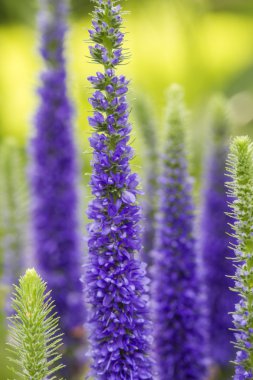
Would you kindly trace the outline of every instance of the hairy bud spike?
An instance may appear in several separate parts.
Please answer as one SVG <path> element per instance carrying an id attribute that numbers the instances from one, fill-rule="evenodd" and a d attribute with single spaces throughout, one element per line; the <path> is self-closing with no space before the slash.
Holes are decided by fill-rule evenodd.
<path id="1" fill-rule="evenodd" d="M 62 345 L 62 340 L 58 325 L 58 318 L 53 311 L 54 307 L 53 301 L 50 297 L 50 292 L 46 292 L 46 284 L 39 276 L 34 269 L 28 269 L 23 277 L 20 278 L 18 286 L 15 286 L 15 291 L 13 297 L 13 301 L 14 315 L 9 318 L 10 324 L 9 328 L 10 334 L 8 346 L 8 350 L 10 354 L 9 361 L 16 365 L 12 369 L 14 374 L 18 375 L 23 380 L 45 380 L 43 379 L 51 380 L 56 379 L 55 375 L 63 365 L 58 363 L 61 358 L 59 351 Z"/>
<path id="2" fill-rule="evenodd" d="M 227 163 L 227 170 L 232 181 L 227 183 L 228 192 L 228 196 L 233 199 L 229 204 L 232 211 L 231 215 L 234 221 L 233 227 L 236 240 L 236 244 L 232 245 L 235 255 L 234 260 L 236 267 L 234 292 L 235 290 L 239 296 L 239 301 L 236 305 L 233 315 L 233 321 L 235 328 L 235 347 L 237 351 L 235 362 L 235 371 L 234 380 L 253 379 L 253 346 L 252 342 L 253 324 L 253 299 L 252 295 L 253 273 L 253 144 L 246 135 L 241 137 L 237 137 L 232 141 Z"/>

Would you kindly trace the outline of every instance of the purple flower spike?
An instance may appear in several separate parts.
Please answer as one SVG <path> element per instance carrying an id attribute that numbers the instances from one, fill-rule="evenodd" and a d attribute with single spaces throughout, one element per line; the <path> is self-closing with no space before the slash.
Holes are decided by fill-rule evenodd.
<path id="1" fill-rule="evenodd" d="M 208 302 L 207 307 L 209 326 L 209 336 L 210 356 L 214 365 L 218 365 L 222 367 L 229 366 L 229 362 L 234 358 L 235 351 L 231 343 L 233 339 L 233 333 L 231 330 L 233 326 L 230 314 L 233 310 L 238 298 L 235 292 L 229 290 L 233 285 L 233 281 L 229 276 L 234 275 L 234 269 L 232 261 L 227 259 L 231 256 L 231 250 L 228 243 L 232 241 L 228 233 L 232 233 L 228 228 L 227 224 L 232 222 L 226 213 L 230 210 L 227 204 L 227 198 L 225 184 L 226 179 L 225 174 L 226 159 L 228 151 L 228 145 L 227 147 L 229 128 L 225 103 L 222 98 L 217 98 L 213 104 L 212 129 L 212 147 L 208 155 L 206 165 L 204 172 L 206 176 L 203 195 L 202 210 L 200 228 L 200 248 L 203 264 L 203 272 Z"/>
<path id="2" fill-rule="evenodd" d="M 140 210 L 136 200 L 138 181 L 136 175 L 131 173 L 129 162 L 133 155 L 132 148 L 128 146 L 131 127 L 128 121 L 128 106 L 125 97 L 121 95 L 126 93 L 128 81 L 122 76 L 117 76 L 113 68 L 124 59 L 121 47 L 122 39 L 118 37 L 121 26 L 120 7 L 116 6 L 117 1 L 103 0 L 97 0 L 93 16 L 94 33 L 90 37 L 97 45 L 91 49 L 93 58 L 98 63 L 103 65 L 104 73 L 97 73 L 95 77 L 88 77 L 95 91 L 92 100 L 94 111 L 91 125 L 96 131 L 89 140 L 94 150 L 93 154 L 91 186 L 94 198 L 89 206 L 88 215 L 92 222 L 88 225 L 89 237 L 88 241 L 89 251 L 89 257 L 87 265 L 86 281 L 87 287 L 86 291 L 90 309 L 89 319 L 92 363 L 91 375 L 98 380 L 152 380 L 151 362 L 148 356 L 149 346 L 149 325 L 147 314 L 148 290 L 144 267 L 135 256 L 141 251 L 140 228 Z M 102 110 L 101 100 L 106 102 L 107 107 Z M 99 53 L 106 51 L 106 59 Z"/>
<path id="3" fill-rule="evenodd" d="M 78 173 L 75 157 L 76 153 L 73 138 L 72 108 L 67 94 L 64 49 L 64 40 L 66 29 L 67 6 L 64 0 L 40 0 L 39 22 L 41 37 L 40 49 L 44 62 L 45 68 L 41 76 L 41 85 L 39 89 L 40 103 L 35 119 L 35 136 L 31 142 L 32 165 L 31 182 L 33 197 L 33 210 L 34 246 L 39 272 L 46 281 L 52 293 L 61 322 L 61 329 L 64 333 L 64 361 L 67 367 L 63 370 L 64 378 L 73 380 L 83 368 L 84 346 L 84 328 L 85 314 L 81 280 L 81 255 L 77 208 L 77 195 L 76 182 Z"/>
<path id="4" fill-rule="evenodd" d="M 182 91 L 178 86 L 174 86 L 170 89 L 168 120 L 169 127 L 161 177 L 159 191 L 159 211 L 157 221 L 157 231 L 154 254 L 154 265 L 152 275 L 153 280 L 155 347 L 158 375 L 158 380 L 202 380 L 206 378 L 206 347 L 205 324 L 203 313 L 204 303 L 202 299 L 202 289 L 200 285 L 196 255 L 195 242 L 193 235 L 194 210 L 192 200 L 190 179 L 188 173 L 184 139 L 184 109 L 182 103 Z"/>

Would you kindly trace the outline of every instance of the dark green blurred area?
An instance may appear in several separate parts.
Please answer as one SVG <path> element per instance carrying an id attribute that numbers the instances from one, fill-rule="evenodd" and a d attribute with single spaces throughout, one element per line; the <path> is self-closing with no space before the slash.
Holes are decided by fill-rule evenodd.
<path id="1" fill-rule="evenodd" d="M 0 0 L 0 23 L 12 23 L 19 22 L 30 23 L 36 11 L 37 4 L 36 0 L 25 0 L 21 1 L 15 0 Z M 187 3 L 195 7 L 204 7 L 214 11 L 220 11 L 239 12 L 244 13 L 253 12 L 253 2 L 250 0 L 181 0 L 182 3 Z M 71 6 L 74 17 L 82 17 L 82 14 L 92 11 L 92 2 L 88 0 L 70 0 Z M 131 0 L 127 3 L 138 3 L 137 7 L 145 7 L 146 2 L 156 1 L 158 0 L 141 0 L 135 1 Z M 180 2 L 179 0 L 163 0 L 169 2 Z"/>
<path id="2" fill-rule="evenodd" d="M 18 22 L 25 23 L 31 23 L 37 8 L 37 2 L 34 0 L 25 0 L 21 1 L 15 0 L 0 0 L 0 23 L 14 23 Z M 91 10 L 92 6 L 91 2 L 86 0 L 71 0 L 71 6 L 72 10 L 75 16 L 80 16 L 83 12 L 87 12 Z"/>

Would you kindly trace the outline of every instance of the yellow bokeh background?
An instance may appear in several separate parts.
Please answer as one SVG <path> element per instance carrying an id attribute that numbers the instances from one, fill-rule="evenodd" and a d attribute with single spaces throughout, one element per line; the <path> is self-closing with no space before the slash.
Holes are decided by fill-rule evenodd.
<path id="1" fill-rule="evenodd" d="M 154 103 L 156 115 L 161 122 L 165 101 L 165 90 L 171 83 L 178 82 L 185 87 L 187 103 L 194 109 L 203 105 L 214 92 L 223 91 L 230 96 L 244 90 L 244 83 L 238 82 L 238 86 L 233 89 L 233 82 L 240 78 L 240 74 L 253 64 L 253 47 L 252 43 L 253 27 L 253 15 L 228 12 L 212 12 L 203 7 L 192 7 L 189 2 L 158 1 L 149 2 L 143 7 L 130 3 L 131 14 L 126 15 L 127 40 L 126 44 L 131 54 L 129 64 L 120 68 L 131 80 L 130 101 L 133 108 L 135 104 L 135 98 L 142 92 L 149 96 Z M 1 104 L 0 115 L 1 135 L 17 136 L 24 144 L 32 129 L 32 119 L 36 106 L 36 88 L 39 83 L 39 73 L 41 63 L 37 50 L 37 33 L 34 27 L 23 24 L 8 24 L 0 26 L 0 44 L 1 48 L 0 71 L 0 84 Z M 71 19 L 66 50 L 68 58 L 69 80 L 69 88 L 76 109 L 77 117 L 76 126 L 81 133 L 87 131 L 87 115 L 90 110 L 87 100 L 89 93 L 86 77 L 96 69 L 88 62 L 88 45 L 84 42 L 88 37 L 89 17 L 85 15 L 80 19 Z M 247 91 L 253 87 L 253 74 L 247 82 Z"/>

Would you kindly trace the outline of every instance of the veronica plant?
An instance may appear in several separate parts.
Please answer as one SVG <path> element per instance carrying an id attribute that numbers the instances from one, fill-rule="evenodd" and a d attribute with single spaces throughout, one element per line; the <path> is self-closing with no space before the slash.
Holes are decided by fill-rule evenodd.
<path id="1" fill-rule="evenodd" d="M 41 85 L 39 89 L 40 102 L 35 121 L 35 134 L 31 146 L 31 152 L 33 161 L 31 169 L 31 180 L 33 200 L 33 208 L 34 244 L 36 259 L 40 272 L 52 290 L 57 312 L 61 318 L 60 322 L 64 335 L 64 361 L 66 365 L 64 377 L 73 380 L 78 372 L 82 370 L 84 353 L 84 328 L 85 314 L 81 280 L 81 255 L 78 218 L 77 176 L 78 172 L 73 133 L 73 113 L 67 92 L 64 47 L 64 40 L 67 28 L 66 21 L 68 9 L 66 0 L 40 0 L 39 24 L 41 37 L 40 50 L 44 63 L 44 69 L 41 76 Z"/>
<path id="2" fill-rule="evenodd" d="M 163 380 L 175 379 L 180 380 L 193 379 L 197 380 L 204 379 L 206 375 L 206 343 L 202 296 L 197 263 L 195 241 L 193 233 L 194 212 L 191 183 L 188 171 L 185 144 L 185 134 L 184 130 L 185 118 L 185 111 L 183 103 L 183 93 L 179 86 L 174 85 L 170 90 L 169 95 L 167 120 L 168 128 L 165 151 L 162 162 L 162 172 L 159 182 L 159 207 L 156 242 L 154 254 L 153 283 L 154 310 L 155 350 L 158 369 L 158 379 Z"/>
<path id="3" fill-rule="evenodd" d="M 95 112 L 88 122 L 95 130 L 90 140 L 93 151 L 91 186 L 94 198 L 89 206 L 88 215 L 92 221 L 88 228 L 89 234 L 89 256 L 86 277 L 88 302 L 90 303 L 90 324 L 91 338 L 92 372 L 97 380 L 152 379 L 151 362 L 147 355 L 149 347 L 147 311 L 147 288 L 144 268 L 135 256 L 141 250 L 140 227 L 140 209 L 136 201 L 138 181 L 137 176 L 131 172 L 129 162 L 133 155 L 133 149 L 128 145 L 131 127 L 128 121 L 128 106 L 126 98 L 128 82 L 124 76 L 116 74 L 116 67 L 125 60 L 122 44 L 124 36 L 122 32 L 122 13 L 118 1 L 104 0 L 96 0 L 93 15 L 93 28 L 90 32 L 90 38 L 94 44 L 89 49 L 94 62 L 102 65 L 103 71 L 89 78 L 95 91 L 90 100 Z"/>
<path id="4" fill-rule="evenodd" d="M 236 355 L 234 380 L 253 379 L 253 298 L 252 294 L 253 272 L 253 145 L 248 137 L 236 137 L 231 144 L 230 152 L 228 158 L 228 173 L 233 181 L 227 183 L 228 191 L 228 195 L 232 197 L 232 201 L 229 205 L 232 211 L 231 215 L 234 220 L 233 227 L 236 240 L 236 244 L 232 243 L 232 247 L 234 251 L 234 263 L 236 268 L 236 272 L 234 277 L 235 285 L 233 290 L 238 293 L 239 299 L 233 314 L 233 321 L 235 329 L 235 347 L 237 351 Z"/>
<path id="5" fill-rule="evenodd" d="M 45 380 L 43 379 L 51 380 L 56 379 L 55 373 L 63 366 L 58 362 L 61 358 L 59 351 L 62 345 L 62 340 L 58 325 L 58 318 L 53 311 L 54 305 L 50 296 L 50 292 L 46 292 L 46 284 L 39 276 L 34 269 L 28 269 L 23 277 L 20 278 L 18 286 L 15 286 L 15 291 L 13 297 L 13 306 L 15 314 L 9 318 L 10 322 L 9 330 L 10 334 L 8 346 L 8 350 L 10 354 L 9 361 L 15 365 L 12 369 L 13 373 L 17 375 L 23 380 Z"/>
<path id="6" fill-rule="evenodd" d="M 152 251 L 154 247 L 155 233 L 155 217 L 157 209 L 157 189 L 158 167 L 157 137 L 156 132 L 154 119 L 150 110 L 151 106 L 147 100 L 141 96 L 136 100 L 135 111 L 136 117 L 141 130 L 145 146 L 144 152 L 145 156 L 145 181 L 144 188 L 143 217 L 144 222 L 143 225 L 143 248 L 141 256 L 144 262 L 146 262 L 149 268 L 152 266 Z"/>
<path id="7" fill-rule="evenodd" d="M 231 276 L 234 272 L 232 261 L 227 259 L 231 255 L 228 245 L 231 238 L 228 234 L 228 210 L 225 183 L 225 169 L 228 150 L 228 134 L 230 129 L 225 100 L 220 97 L 213 99 L 212 108 L 211 135 L 211 142 L 206 161 L 202 207 L 200 225 L 200 247 L 203 264 L 204 274 L 208 304 L 207 302 L 208 314 L 210 355 L 214 364 L 222 366 L 228 366 L 233 357 L 234 352 L 233 347 L 230 343 L 233 337 L 231 316 L 230 318 L 229 313 L 233 310 L 236 299 L 236 294 L 231 292 L 228 288 L 232 286 L 232 280 L 227 275 Z"/>

